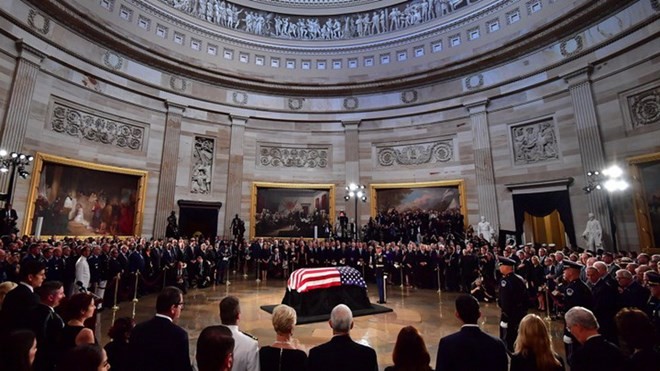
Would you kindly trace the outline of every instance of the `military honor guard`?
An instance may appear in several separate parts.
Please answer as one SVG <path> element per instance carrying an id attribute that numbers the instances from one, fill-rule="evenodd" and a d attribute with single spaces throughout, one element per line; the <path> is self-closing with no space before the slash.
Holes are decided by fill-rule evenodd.
<path id="1" fill-rule="evenodd" d="M 526 283 L 522 277 L 514 273 L 515 260 L 504 257 L 499 257 L 500 269 L 502 276 L 500 284 L 498 304 L 501 309 L 500 338 L 506 343 L 508 351 L 513 352 L 515 339 L 516 339 L 519 325 L 523 317 L 527 314 L 528 306 Z"/>

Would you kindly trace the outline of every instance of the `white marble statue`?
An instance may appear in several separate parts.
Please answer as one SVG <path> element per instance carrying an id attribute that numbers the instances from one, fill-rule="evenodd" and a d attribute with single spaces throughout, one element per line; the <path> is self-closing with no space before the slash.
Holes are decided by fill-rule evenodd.
<path id="1" fill-rule="evenodd" d="M 477 225 L 477 235 L 481 237 L 485 240 L 489 242 L 492 242 L 493 236 L 494 238 L 495 231 L 489 222 L 487 221 L 486 220 L 485 216 L 481 216 L 480 221 Z"/>
<path id="2" fill-rule="evenodd" d="M 600 222 L 596 219 L 593 213 L 588 213 L 588 219 L 585 230 L 582 234 L 582 236 L 585 240 L 587 244 L 586 250 L 596 251 L 597 249 L 602 247 L 602 228 Z"/>

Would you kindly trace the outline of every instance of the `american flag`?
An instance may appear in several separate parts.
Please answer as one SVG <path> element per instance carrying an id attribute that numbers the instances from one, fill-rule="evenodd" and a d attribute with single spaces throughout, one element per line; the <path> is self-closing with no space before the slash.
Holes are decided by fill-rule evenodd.
<path id="1" fill-rule="evenodd" d="M 351 267 L 342 266 L 340 267 L 314 268 L 305 268 L 299 269 L 293 272 L 288 280 L 287 285 L 288 289 L 303 293 L 312 290 L 344 285 L 352 285 L 366 288 L 366 283 L 358 270 Z"/>

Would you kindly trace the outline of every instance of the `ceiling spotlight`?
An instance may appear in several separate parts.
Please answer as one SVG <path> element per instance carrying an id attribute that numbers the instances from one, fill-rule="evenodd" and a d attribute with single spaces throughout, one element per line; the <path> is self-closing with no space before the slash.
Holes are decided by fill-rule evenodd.
<path id="1" fill-rule="evenodd" d="M 362 196 L 361 199 L 364 203 L 365 202 L 367 201 L 367 197 L 366 196 Z"/>
<path id="2" fill-rule="evenodd" d="M 28 157 L 27 155 L 27 159 L 30 163 L 31 162 L 35 159 L 34 158 L 32 155 L 29 155 Z"/>
<path id="3" fill-rule="evenodd" d="M 347 201 L 350 200 L 350 196 L 347 195 L 343 198 Z"/>
<path id="4" fill-rule="evenodd" d="M 589 171 L 587 172 L 587 176 L 589 176 L 589 177 L 593 175 L 593 172 Z"/>
<path id="5" fill-rule="evenodd" d="M 355 183 L 351 183 L 350 185 L 349 183 L 349 190 L 353 191 L 357 189 L 358 189 L 358 187 Z"/>
<path id="6" fill-rule="evenodd" d="M 9 170 L 7 166 L 3 164 L 0 168 L 0 172 L 5 173 L 9 171 Z"/>
<path id="7" fill-rule="evenodd" d="M 350 196 L 348 197 L 354 197 L 355 196 L 355 192 L 351 191 L 350 191 L 348 195 Z"/>
<path id="8" fill-rule="evenodd" d="M 3 157 L 7 155 L 7 151 L 3 149 L 1 149 L 0 152 L 0 157 Z"/>
<path id="9" fill-rule="evenodd" d="M 356 192 L 357 197 L 361 197 L 365 194 L 361 191 L 357 191 L 359 192 Z"/>
<path id="10" fill-rule="evenodd" d="M 18 157 L 18 153 L 14 152 L 11 152 L 10 157 L 12 158 L 16 158 Z"/>
<path id="11" fill-rule="evenodd" d="M 24 170 L 20 170 L 19 172 L 19 176 L 24 179 L 28 179 L 26 178 L 30 175 L 29 172 L 28 172 Z"/>
<path id="12" fill-rule="evenodd" d="M 594 187 L 599 190 L 602 189 L 602 188 L 600 184 L 598 184 Z"/>
<path id="13" fill-rule="evenodd" d="M 26 155 L 25 155 L 21 153 L 20 155 L 19 153 L 19 159 L 23 160 L 26 159 Z"/>
<path id="14" fill-rule="evenodd" d="M 619 167 L 616 165 L 614 165 L 610 167 L 603 170 L 603 174 L 609 177 L 613 178 L 617 178 L 622 176 L 623 174 L 623 170 Z"/>

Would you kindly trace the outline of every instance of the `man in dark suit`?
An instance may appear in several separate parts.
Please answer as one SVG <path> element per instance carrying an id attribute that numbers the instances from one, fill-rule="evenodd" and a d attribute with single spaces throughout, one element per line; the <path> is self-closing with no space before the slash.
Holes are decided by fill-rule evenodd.
<path id="1" fill-rule="evenodd" d="M 571 356 L 571 371 L 599 371 L 603 370 L 616 371 L 625 369 L 625 358 L 618 347 L 606 340 L 604 336 L 599 333 L 599 324 L 594 314 L 586 308 L 577 306 L 570 309 L 565 315 L 566 326 L 582 347 L 574 351 Z"/>
<path id="2" fill-rule="evenodd" d="M 313 348 L 310 351 L 308 361 L 308 369 L 318 371 L 331 370 L 354 371 L 373 371 L 378 370 L 377 359 L 375 351 L 371 348 L 354 342 L 350 337 L 349 333 L 353 326 L 353 317 L 350 308 L 343 304 L 335 306 L 331 313 L 330 326 L 333 330 L 333 337 L 330 341 Z"/>
<path id="3" fill-rule="evenodd" d="M 6 295 L 0 315 L 0 338 L 13 330 L 30 328 L 29 318 L 26 314 L 32 312 L 40 303 L 39 297 L 34 293 L 34 289 L 39 288 L 45 279 L 45 266 L 44 262 L 31 260 L 23 262 L 20 267 L 19 274 L 19 282 L 18 286 Z"/>
<path id="4" fill-rule="evenodd" d="M 54 310 L 65 296 L 62 282 L 58 281 L 45 281 L 36 291 L 40 298 L 41 302 L 30 315 L 31 319 L 32 329 L 36 336 L 37 344 L 37 351 L 34 366 L 34 370 L 39 371 L 50 371 L 55 369 L 54 365 L 58 359 L 58 343 L 63 329 L 65 325 L 62 319 Z"/>
<path id="5" fill-rule="evenodd" d="M 130 352 L 133 370 L 138 371 L 192 371 L 189 355 L 189 340 L 187 332 L 172 322 L 179 318 L 184 303 L 182 291 L 175 287 L 169 286 L 164 288 L 157 298 L 155 317 L 136 326 L 131 335 L 130 342 Z"/>
<path id="6" fill-rule="evenodd" d="M 442 338 L 439 343 L 435 371 L 442 371 L 450 370 L 455 371 L 487 370 L 496 371 L 508 371 L 507 349 L 503 341 L 484 332 L 478 327 L 477 322 L 481 315 L 478 300 L 471 295 L 463 294 L 456 299 L 456 316 L 463 324 L 460 331 Z"/>
<path id="7" fill-rule="evenodd" d="M 5 207 L 2 209 L 0 209 L 0 235 L 9 235 L 13 233 L 17 233 L 18 229 L 16 228 L 18 216 L 16 210 L 12 208 L 12 203 L 5 203 Z"/>

